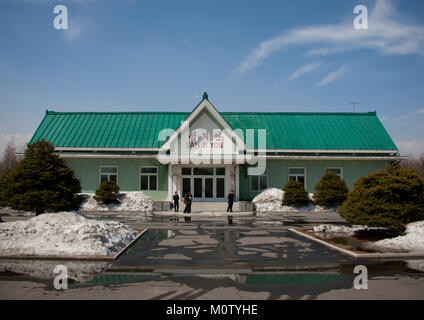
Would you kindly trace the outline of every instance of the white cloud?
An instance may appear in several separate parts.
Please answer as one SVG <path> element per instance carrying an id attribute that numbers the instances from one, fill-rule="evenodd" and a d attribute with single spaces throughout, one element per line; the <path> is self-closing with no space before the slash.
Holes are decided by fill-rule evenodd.
<path id="1" fill-rule="evenodd" d="M 26 146 L 26 145 L 30 140 L 32 136 L 32 134 L 28 134 L 24 135 L 16 133 L 17 134 L 12 134 L 8 133 L 0 132 L 0 159 L 3 155 L 3 150 L 4 152 L 5 148 L 9 142 L 13 141 L 14 144 L 17 150 L 17 152 L 23 152 Z"/>
<path id="2" fill-rule="evenodd" d="M 348 68 L 345 64 L 344 66 L 341 66 L 341 67 L 325 76 L 320 82 L 315 85 L 317 86 L 323 86 L 328 84 L 340 77 L 347 72 Z"/>
<path id="3" fill-rule="evenodd" d="M 80 19 L 73 19 L 71 18 L 68 25 L 69 29 L 65 30 L 59 30 L 63 35 L 65 40 L 69 43 L 73 42 L 74 41 L 80 37 L 82 30 L 83 32 L 82 25 Z"/>
<path id="4" fill-rule="evenodd" d="M 419 156 L 424 153 L 424 140 L 409 140 L 405 141 L 400 141 L 396 142 L 396 144 L 402 156 Z"/>
<path id="5" fill-rule="evenodd" d="M 310 64 L 303 66 L 299 69 L 292 73 L 290 77 L 286 80 L 288 81 L 291 81 L 296 79 L 304 75 L 317 69 L 321 64 L 320 63 L 316 63 L 314 64 Z"/>
<path id="6" fill-rule="evenodd" d="M 420 108 L 412 112 L 410 112 L 398 117 L 398 120 L 402 120 L 421 115 L 424 115 L 424 108 Z"/>
<path id="7" fill-rule="evenodd" d="M 308 49 L 307 55 L 327 55 L 347 51 L 367 48 L 385 54 L 400 55 L 413 54 L 424 55 L 424 27 L 420 25 L 415 25 L 408 20 L 396 13 L 392 3 L 388 0 L 377 0 L 375 7 L 370 10 L 369 19 L 369 29 L 365 30 L 354 30 L 353 23 L 354 16 L 352 12 L 352 18 L 339 24 L 327 25 L 322 25 L 293 29 L 279 36 L 268 39 L 262 42 L 241 62 L 236 70 L 239 74 L 244 73 L 261 64 L 272 54 L 278 51 L 297 45 L 312 45 L 319 44 L 320 48 Z"/>

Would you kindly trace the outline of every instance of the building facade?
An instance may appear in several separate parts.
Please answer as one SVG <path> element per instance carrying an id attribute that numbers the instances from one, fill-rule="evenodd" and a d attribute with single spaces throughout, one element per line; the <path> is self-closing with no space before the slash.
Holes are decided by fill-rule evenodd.
<path id="1" fill-rule="evenodd" d="M 107 180 L 116 181 L 122 191 L 143 191 L 157 201 L 171 200 L 175 190 L 182 196 L 188 189 L 192 192 L 195 201 L 226 201 L 226 195 L 232 190 L 236 193 L 236 201 L 249 201 L 266 188 L 281 188 L 289 180 L 294 179 L 303 182 L 307 191 L 313 193 L 315 185 L 325 172 L 330 171 L 337 173 L 345 180 L 350 189 L 360 176 L 390 165 L 400 159 L 398 149 L 374 112 L 364 113 L 310 113 L 220 112 L 211 104 L 205 92 L 203 99 L 192 112 L 47 112 L 29 143 L 41 140 L 51 141 L 59 155 L 64 158 L 80 180 L 83 192 L 95 192 L 101 182 Z"/>

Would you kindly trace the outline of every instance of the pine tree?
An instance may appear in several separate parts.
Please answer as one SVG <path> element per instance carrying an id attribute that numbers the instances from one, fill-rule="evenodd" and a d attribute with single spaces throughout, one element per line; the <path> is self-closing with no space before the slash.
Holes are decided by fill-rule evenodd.
<path id="1" fill-rule="evenodd" d="M 349 194 L 347 199 L 339 209 L 339 213 L 349 222 L 353 224 L 367 225 L 374 227 L 385 227 L 397 234 L 403 234 L 406 224 L 424 219 L 424 181 L 413 170 L 404 168 L 394 167 L 389 168 L 378 170 L 360 178 L 355 182 L 353 190 Z"/>
<path id="2" fill-rule="evenodd" d="M 284 193 L 285 191 L 282 203 L 284 205 L 306 205 L 310 202 L 308 194 L 309 193 L 305 190 L 303 182 L 293 180 L 289 180 L 284 186 L 283 189 Z"/>
<path id="3" fill-rule="evenodd" d="M 118 203 L 119 203 L 118 196 L 119 198 L 119 191 L 120 189 L 114 181 L 104 181 L 96 191 L 94 198 L 97 202 L 101 202 L 105 204 Z"/>
<path id="4" fill-rule="evenodd" d="M 73 170 L 67 166 L 66 162 L 61 158 L 54 154 L 54 148 L 51 143 L 44 141 L 38 141 L 27 148 L 24 155 L 24 159 L 21 161 L 2 178 L 3 183 L 0 183 L 0 195 L 2 202 L 14 209 L 34 212 L 38 215 L 47 211 L 51 212 L 75 210 L 79 209 L 82 197 L 78 194 L 81 190 L 80 182 L 75 176 Z"/>
<path id="5" fill-rule="evenodd" d="M 328 172 L 323 175 L 316 185 L 315 190 L 314 199 L 317 205 L 328 206 L 339 205 L 346 200 L 349 191 L 344 180 L 340 176 L 333 172 Z"/>

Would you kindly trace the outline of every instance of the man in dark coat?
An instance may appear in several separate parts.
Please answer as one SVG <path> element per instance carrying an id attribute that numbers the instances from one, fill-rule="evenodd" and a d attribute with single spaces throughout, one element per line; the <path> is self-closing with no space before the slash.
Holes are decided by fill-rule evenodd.
<path id="1" fill-rule="evenodd" d="M 179 196 L 177 191 L 175 191 L 173 198 L 174 208 L 175 212 L 178 212 L 179 210 Z"/>
<path id="2" fill-rule="evenodd" d="M 186 206 L 185 205 L 184 213 L 191 213 L 192 196 L 191 192 L 189 191 L 185 194 L 184 198 L 184 202 Z"/>
<path id="3" fill-rule="evenodd" d="M 234 204 L 234 199 L 235 195 L 233 190 L 228 194 L 227 201 L 228 205 L 227 210 L 227 212 L 232 212 L 233 202 Z"/>

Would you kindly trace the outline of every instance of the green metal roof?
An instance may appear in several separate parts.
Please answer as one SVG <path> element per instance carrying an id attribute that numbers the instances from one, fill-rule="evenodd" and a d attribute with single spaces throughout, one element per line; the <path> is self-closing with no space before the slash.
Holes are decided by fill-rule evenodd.
<path id="1" fill-rule="evenodd" d="M 397 150 L 396 146 L 379 120 L 375 112 L 363 113 L 307 113 L 221 112 L 221 117 L 234 129 L 267 129 L 267 149 L 315 150 Z M 55 147 L 86 148 L 159 148 L 163 142 L 159 142 L 157 138 L 160 131 L 165 128 L 177 129 L 181 122 L 189 116 L 189 112 L 60 112 L 46 111 L 46 114 L 31 140 L 30 144 L 40 140 L 50 141 Z"/>

